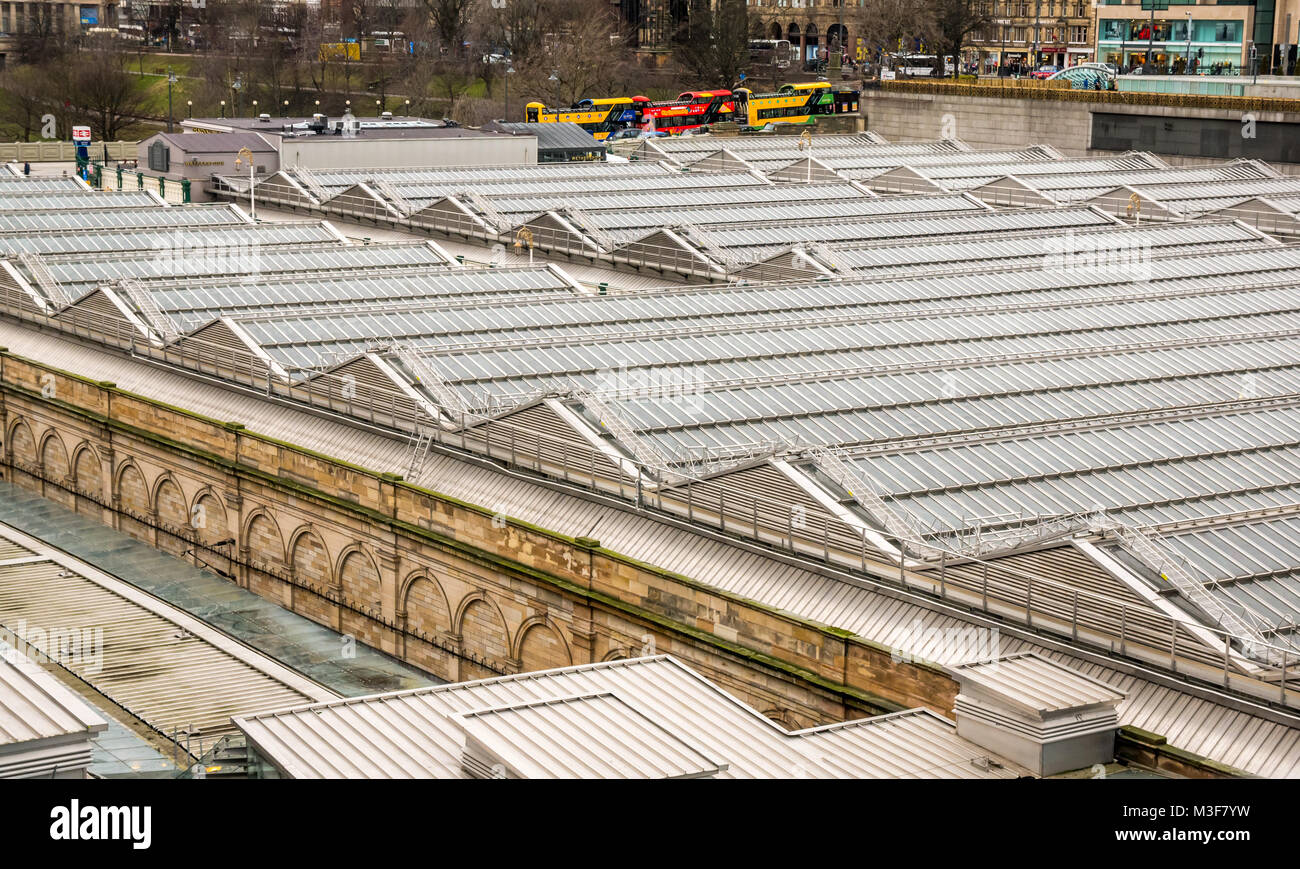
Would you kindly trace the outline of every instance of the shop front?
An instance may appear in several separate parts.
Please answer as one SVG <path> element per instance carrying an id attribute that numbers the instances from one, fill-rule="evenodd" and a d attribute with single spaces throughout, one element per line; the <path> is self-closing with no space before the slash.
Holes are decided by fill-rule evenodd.
<path id="1" fill-rule="evenodd" d="M 1180 19 L 1103 19 L 1099 22 L 1098 59 L 1113 64 L 1125 71 L 1142 66 L 1145 73 L 1184 74 L 1240 74 L 1245 55 L 1243 39 L 1246 28 L 1244 19 L 1215 20 L 1193 17 Z"/>

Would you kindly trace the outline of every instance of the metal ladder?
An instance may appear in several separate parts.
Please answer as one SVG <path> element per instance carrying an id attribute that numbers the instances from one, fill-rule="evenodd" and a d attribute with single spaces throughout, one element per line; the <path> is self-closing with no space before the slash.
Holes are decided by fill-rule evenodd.
<path id="1" fill-rule="evenodd" d="M 1240 615 L 1224 607 L 1191 572 L 1193 568 L 1176 558 L 1140 529 L 1113 520 L 1109 525 L 1123 548 L 1169 583 L 1189 601 L 1225 631 L 1257 650 L 1268 650 L 1269 644 L 1257 628 Z"/>
<path id="2" fill-rule="evenodd" d="M 18 259 L 47 298 L 59 308 L 65 307 L 71 303 L 72 299 L 67 295 L 39 256 L 30 252 L 19 253 Z"/>
<path id="3" fill-rule="evenodd" d="M 294 178 L 316 198 L 318 204 L 322 204 L 331 198 L 331 195 L 308 168 L 299 166 L 294 168 L 292 172 Z"/>
<path id="4" fill-rule="evenodd" d="M 432 437 L 428 431 L 421 428 L 417 436 L 412 441 L 412 451 L 408 463 L 405 479 L 416 484 L 431 452 Z"/>
<path id="5" fill-rule="evenodd" d="M 414 385 L 422 387 L 430 393 L 443 411 L 454 421 L 463 420 L 468 412 L 467 407 L 456 390 L 427 362 L 411 348 L 403 346 L 395 347 L 392 351 L 408 375 L 412 377 Z"/>
<path id="6" fill-rule="evenodd" d="M 607 252 L 611 251 L 618 246 L 619 242 L 600 227 L 584 212 L 570 201 L 561 200 L 555 210 L 561 213 L 593 239 L 601 249 Z"/>
<path id="7" fill-rule="evenodd" d="M 369 185 L 387 199 L 392 207 L 403 217 L 409 216 L 411 210 L 409 202 L 387 181 L 380 177 L 375 177 L 369 180 Z"/>
<path id="8" fill-rule="evenodd" d="M 170 318 L 157 305 L 151 293 L 135 280 L 123 278 L 117 281 L 115 285 L 118 290 L 126 295 L 134 304 L 139 312 L 143 315 L 149 326 L 153 328 L 166 343 L 178 339 L 181 335 Z"/>
<path id="9" fill-rule="evenodd" d="M 625 420 L 592 392 L 585 390 L 578 390 L 572 394 L 596 419 L 599 425 L 632 454 L 632 458 L 644 466 L 652 468 L 668 475 L 677 475 L 671 468 L 672 459 L 658 448 L 653 442 L 637 434 Z"/>
<path id="10" fill-rule="evenodd" d="M 491 226 L 499 232 L 504 232 L 510 229 L 514 222 L 501 212 L 485 197 L 474 191 L 468 189 L 455 192 L 454 197 L 468 201 L 486 220 Z"/>
<path id="11" fill-rule="evenodd" d="M 734 271 L 743 264 L 737 257 L 719 247 L 703 232 L 688 224 L 679 224 L 670 227 L 694 246 L 716 262 L 724 267 L 727 272 Z"/>
<path id="12" fill-rule="evenodd" d="M 849 495 L 863 506 L 879 521 L 886 531 L 898 538 L 900 553 L 911 543 L 913 550 L 925 556 L 937 555 L 939 551 L 922 543 L 923 535 L 918 525 L 913 521 L 887 504 L 868 481 L 856 473 L 843 461 L 841 456 L 829 449 L 820 447 L 807 451 L 817 468 L 846 490 Z"/>

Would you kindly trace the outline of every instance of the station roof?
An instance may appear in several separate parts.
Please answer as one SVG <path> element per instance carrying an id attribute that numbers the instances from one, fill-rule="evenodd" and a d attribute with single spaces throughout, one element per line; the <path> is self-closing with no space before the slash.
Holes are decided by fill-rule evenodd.
<path id="1" fill-rule="evenodd" d="M 342 237 L 324 221 L 305 221 L 296 223 L 222 224 L 196 224 L 157 229 L 150 228 L 110 230 L 88 233 L 81 229 L 61 230 L 0 232 L 0 253 L 15 255 L 22 253 L 47 254 L 88 254 L 133 251 L 183 250 L 242 245 L 278 245 L 338 242 Z"/>
<path id="2" fill-rule="evenodd" d="M 502 473 L 449 454 L 433 453 L 420 479 L 442 492 L 471 503 L 491 504 L 515 518 L 574 536 L 585 535 L 598 520 L 602 546 L 822 624 L 833 625 L 892 648 L 908 648 L 930 661 L 953 665 L 964 661 L 943 637 L 969 629 L 972 623 L 927 607 L 921 599 L 908 601 L 880 591 L 867 582 L 844 582 L 796 563 L 783 562 L 678 525 L 662 523 L 642 511 L 610 510 L 607 504 L 544 486 L 518 473 Z M 410 448 L 404 436 L 353 427 L 288 405 L 267 400 L 56 335 L 0 321 L 0 340 L 14 352 L 70 370 L 89 370 L 116 382 L 119 387 L 223 419 L 239 419 L 256 431 L 329 454 L 345 453 L 354 462 L 370 468 L 403 468 Z M 1300 749 L 1290 725 L 1258 710 L 1203 691 L 1185 691 L 1169 679 L 1153 679 L 1005 633 L 999 646 L 1005 654 L 1033 650 L 1127 691 L 1118 709 L 1121 722 L 1168 736 L 1171 745 L 1259 775 L 1300 776 Z M 1077 550 L 1057 548 L 1006 558 L 1033 572 L 1067 578 L 1092 569 Z M 934 640 L 918 646 L 918 635 Z"/>
<path id="3" fill-rule="evenodd" d="M 29 232 L 46 233 L 60 231 L 93 230 L 119 231 L 128 229 L 202 225 L 206 226 L 247 224 L 249 219 L 231 204 L 193 205 L 183 208 L 161 208 L 156 198 L 125 208 L 100 209 L 101 202 L 112 204 L 111 200 L 99 198 L 114 195 L 100 193 L 69 208 L 49 204 L 10 210 L 0 209 L 0 232 Z"/>
<path id="4" fill-rule="evenodd" d="M 1300 252 L 1224 220 L 1132 226 L 1094 206 L 994 209 L 966 194 L 903 196 L 848 195 L 805 202 L 797 184 L 777 188 L 748 172 L 717 173 L 739 183 L 716 188 L 743 199 L 780 188 L 770 201 L 693 204 L 677 173 L 633 167 L 563 167 L 572 177 L 521 169 L 510 183 L 674 179 L 673 187 L 611 194 L 583 188 L 589 210 L 566 205 L 526 222 L 544 236 L 544 218 L 587 241 L 588 263 L 622 256 L 649 275 L 679 255 L 722 265 L 717 274 L 799 251 L 823 277 L 586 297 L 559 270 L 456 270 L 440 265 L 362 261 L 340 253 L 336 275 L 309 270 L 326 248 L 317 242 L 285 257 L 290 270 L 260 274 L 255 293 L 224 279 L 143 278 L 151 303 L 131 297 L 142 320 L 173 319 L 177 340 L 258 356 L 294 382 L 351 362 L 372 364 L 404 394 L 467 407 L 556 436 L 567 425 L 573 439 L 679 468 L 720 481 L 757 462 L 769 476 L 790 458 L 790 480 L 822 492 L 874 534 L 888 525 L 880 508 L 832 486 L 800 457 L 808 447 L 840 448 L 847 473 L 866 480 L 928 540 L 948 540 L 1003 516 L 1066 517 L 1101 507 L 1108 515 L 1169 537 L 1209 574 L 1204 591 L 1265 631 L 1285 631 L 1300 609 L 1288 609 L 1290 563 L 1209 562 L 1213 537 L 1192 538 L 1187 521 L 1214 531 L 1280 521 L 1300 498 L 1292 400 L 1297 390 L 1295 286 L 1300 279 Z M 463 214 L 478 216 L 482 241 L 510 241 L 520 227 L 479 190 L 466 189 Z M 465 187 L 484 174 L 415 169 L 401 179 Z M 41 257 L 73 270 L 142 259 L 135 255 Z M 656 379 L 686 386 L 685 393 L 639 389 Z M 347 173 L 308 172 L 303 189 Z M 595 411 L 576 394 L 595 391 L 607 408 Z M 635 202 L 662 194 L 670 205 L 638 209 Z M 395 344 L 413 353 L 417 366 L 394 360 Z M 140 209 L 87 210 L 104 220 Z M 404 188 L 375 181 L 379 200 Z M 1228 186 L 1286 181 L 1228 177 Z M 1098 249 L 1120 253 L 1119 261 L 1088 259 Z M 611 407 L 621 422 L 615 435 L 602 414 Z M 1085 551 L 1057 538 L 1056 550 Z M 1159 573 L 1134 569 L 1157 585 Z M 156 212 L 204 213 L 156 206 Z"/>

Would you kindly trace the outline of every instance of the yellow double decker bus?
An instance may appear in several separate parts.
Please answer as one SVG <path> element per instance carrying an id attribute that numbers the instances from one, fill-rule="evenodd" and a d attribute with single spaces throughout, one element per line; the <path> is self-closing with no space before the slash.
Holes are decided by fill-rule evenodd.
<path id="1" fill-rule="evenodd" d="M 751 128 L 760 128 L 770 123 L 814 124 L 819 116 L 841 114 L 856 114 L 859 110 L 860 93 L 856 91 L 834 90 L 829 82 L 809 82 L 783 85 L 776 93 L 755 94 L 743 88 L 737 90 L 736 120 Z"/>
<path id="2" fill-rule="evenodd" d="M 526 121 L 530 123 L 546 123 L 565 122 L 577 124 L 590 133 L 598 140 L 604 140 L 612 133 L 639 124 L 639 101 L 627 96 L 615 98 L 583 99 L 566 109 L 552 109 L 539 102 L 529 102 L 525 108 Z M 641 96 L 640 101 L 647 101 Z"/>

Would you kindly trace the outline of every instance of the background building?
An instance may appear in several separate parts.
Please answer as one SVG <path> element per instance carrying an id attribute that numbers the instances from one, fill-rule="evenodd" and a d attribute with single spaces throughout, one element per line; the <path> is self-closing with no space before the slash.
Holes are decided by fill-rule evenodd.
<path id="1" fill-rule="evenodd" d="M 1143 66 L 1145 72 L 1250 72 L 1250 45 L 1256 45 L 1259 73 L 1268 73 L 1273 65 L 1274 0 L 1228 4 L 1171 0 L 1108 0 L 1097 8 L 1097 58 L 1127 68 Z"/>
<path id="2" fill-rule="evenodd" d="M 277 165 L 268 167 L 269 171 L 286 166 L 302 166 L 310 168 L 380 168 L 413 166 L 534 164 L 538 161 L 536 136 L 463 127 L 444 121 L 407 117 L 353 118 L 356 127 L 350 134 L 343 127 L 348 116 L 328 118 L 273 118 L 264 114 L 258 117 L 188 119 L 181 124 L 188 133 L 255 133 L 271 144 L 279 155 Z"/>
<path id="3" fill-rule="evenodd" d="M 1094 60 L 1092 0 L 992 0 L 987 4 L 992 25 L 972 33 L 964 55 L 967 63 L 977 63 L 980 73 L 994 73 L 1000 69 L 1015 71 L 1050 64 L 1063 68 Z"/>
<path id="4" fill-rule="evenodd" d="M 792 48 L 805 63 L 825 58 L 824 52 L 842 47 L 852 56 L 861 58 L 866 49 L 852 30 L 855 18 L 863 4 L 862 0 L 751 0 L 749 11 L 752 20 L 760 21 L 763 34 L 768 39 L 788 39 Z"/>

